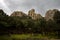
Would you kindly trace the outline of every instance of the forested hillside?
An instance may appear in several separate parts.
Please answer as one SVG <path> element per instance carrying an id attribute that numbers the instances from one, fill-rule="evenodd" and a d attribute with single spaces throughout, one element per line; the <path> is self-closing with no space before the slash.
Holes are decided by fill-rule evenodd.
<path id="1" fill-rule="evenodd" d="M 58 37 L 59 39 L 60 37 L 60 11 L 56 9 L 50 10 L 52 11 L 47 11 L 46 16 L 44 17 L 39 18 L 41 19 L 32 19 L 32 17 L 28 15 L 26 16 L 20 16 L 22 17 L 18 16 L 8 16 L 1 8 L 0 11 L 0 35 L 2 35 L 9 34 L 7 35 L 12 34 L 33 34 L 31 33 L 36 34 L 50 35 L 54 35 Z M 36 15 L 36 17 L 37 17 L 37 16 Z M 39 17 L 40 17 L 40 16 L 39 15 Z"/>

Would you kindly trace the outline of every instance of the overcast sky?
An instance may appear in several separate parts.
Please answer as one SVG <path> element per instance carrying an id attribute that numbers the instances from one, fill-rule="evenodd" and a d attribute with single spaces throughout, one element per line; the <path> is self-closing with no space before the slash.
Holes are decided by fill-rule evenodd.
<path id="1" fill-rule="evenodd" d="M 33 8 L 34 9 L 36 10 L 36 13 L 40 13 L 43 17 L 44 16 L 47 10 L 52 9 L 60 9 L 60 0 L 0 0 L 0 9 L 3 9 L 5 12 L 6 13 L 9 15 L 14 11 L 19 10 L 25 12 L 27 14 L 29 10 Z"/>

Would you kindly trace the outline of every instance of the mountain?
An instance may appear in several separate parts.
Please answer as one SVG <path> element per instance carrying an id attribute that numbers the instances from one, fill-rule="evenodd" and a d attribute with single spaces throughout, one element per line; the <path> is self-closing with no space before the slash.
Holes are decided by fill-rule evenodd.
<path id="1" fill-rule="evenodd" d="M 20 11 L 15 11 L 10 15 L 13 16 L 24 17 L 30 17 L 35 20 L 37 19 L 41 19 L 43 17 L 39 14 L 35 13 L 35 9 L 32 9 L 28 11 L 28 15 L 27 16 L 24 12 Z"/>
<path id="2" fill-rule="evenodd" d="M 46 21 L 51 20 L 56 21 L 60 21 L 60 11 L 56 9 L 52 9 L 54 10 L 48 10 L 46 13 L 45 17 Z"/>
<path id="3" fill-rule="evenodd" d="M 28 11 L 28 16 L 32 17 L 32 19 L 41 19 L 43 17 L 39 14 L 35 13 L 35 9 L 32 9 Z"/>
<path id="4" fill-rule="evenodd" d="M 15 11 L 10 15 L 13 16 L 17 16 L 22 17 L 23 16 L 27 16 L 24 12 L 20 11 Z"/>

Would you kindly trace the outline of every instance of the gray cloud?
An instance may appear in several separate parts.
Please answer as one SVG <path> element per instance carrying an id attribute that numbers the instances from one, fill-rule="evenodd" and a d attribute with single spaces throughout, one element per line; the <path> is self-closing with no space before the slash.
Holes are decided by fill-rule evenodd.
<path id="1" fill-rule="evenodd" d="M 34 8 L 35 9 L 37 13 L 39 13 L 43 16 L 44 16 L 46 11 L 49 9 L 56 9 L 54 8 L 59 9 L 60 9 L 60 0 L 4 0 L 4 1 L 8 7 L 11 11 L 12 12 L 16 10 L 20 10 L 24 12 L 26 12 L 31 9 Z M 0 4 L 0 8 L 3 8 L 1 6 Z M 6 9 L 5 11 L 7 12 Z M 11 14 L 11 13 L 10 12 L 10 14 Z"/>

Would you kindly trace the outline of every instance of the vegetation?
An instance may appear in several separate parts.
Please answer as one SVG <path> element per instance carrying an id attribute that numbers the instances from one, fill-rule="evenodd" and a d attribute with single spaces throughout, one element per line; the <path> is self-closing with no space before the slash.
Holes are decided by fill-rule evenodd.
<path id="1" fill-rule="evenodd" d="M 13 34 L 9 36 L 8 35 L 0 36 L 0 40 L 57 40 L 52 37 L 54 36 L 44 36 L 40 34 L 35 35 L 31 34 Z"/>
<path id="2" fill-rule="evenodd" d="M 27 17 L 18 17 L 16 16 L 14 17 L 14 16 L 9 16 L 4 13 L 3 10 L 0 10 L 0 34 L 2 38 L 3 35 L 6 35 L 9 36 L 10 40 L 11 38 L 15 38 L 17 36 L 19 38 L 21 37 L 21 38 L 24 37 L 24 38 L 29 38 L 31 37 L 34 38 L 34 36 L 31 36 L 33 34 L 33 35 L 37 35 L 37 36 L 35 36 L 36 39 L 37 37 L 40 38 L 44 36 L 46 37 L 47 36 L 47 37 L 50 36 L 54 38 L 60 38 L 60 32 L 59 31 L 60 31 L 60 20 L 59 20 L 58 21 L 56 20 L 57 18 L 60 19 L 60 15 L 57 16 L 57 17 L 54 17 L 54 21 L 51 20 L 47 21 L 44 18 L 38 19 L 38 20 L 33 20 L 32 18 L 29 17 L 28 19 Z M 20 35 L 19 37 L 18 34 L 25 34 L 25 35 Z M 59 12 L 56 12 L 59 13 Z M 40 35 L 43 35 L 43 36 Z M 38 34 L 40 34 L 38 35 Z M 10 38 L 10 37 L 12 37 Z M 58 18 L 59 17 L 59 18 Z M 14 34 L 15 34 L 15 35 Z M 17 35 L 16 34 L 17 34 Z M 28 35 L 29 34 L 29 35 Z M 26 35 L 27 35 L 27 36 Z M 41 36 L 41 37 L 40 37 Z"/>

